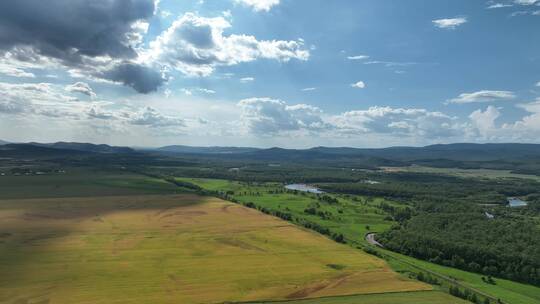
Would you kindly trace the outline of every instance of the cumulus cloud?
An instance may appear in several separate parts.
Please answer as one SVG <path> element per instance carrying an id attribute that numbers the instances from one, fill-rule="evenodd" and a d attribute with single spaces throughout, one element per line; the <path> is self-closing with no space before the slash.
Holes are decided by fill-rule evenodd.
<path id="1" fill-rule="evenodd" d="M 242 112 L 242 119 L 249 132 L 260 135 L 270 135 L 284 132 L 299 131 L 303 130 L 312 131 L 324 129 L 328 127 L 321 117 L 322 112 L 319 108 L 305 104 L 287 105 L 284 101 L 268 98 L 252 98 L 241 100 L 238 104 Z"/>
<path id="2" fill-rule="evenodd" d="M 110 69 L 102 72 L 98 72 L 98 75 L 103 78 L 129 86 L 133 88 L 140 93 L 149 93 L 157 90 L 166 80 L 162 73 L 146 66 L 135 64 L 129 62 L 125 62 L 114 66 Z"/>
<path id="3" fill-rule="evenodd" d="M 514 93 L 510 91 L 481 90 L 476 92 L 468 93 L 464 93 L 460 94 L 457 98 L 455 98 L 448 100 L 448 103 L 463 104 L 468 103 L 487 102 L 508 100 L 513 99 L 516 97 Z"/>
<path id="4" fill-rule="evenodd" d="M 96 95 L 95 93 L 92 89 L 87 83 L 83 82 L 76 82 L 75 84 L 69 85 L 65 87 L 65 90 L 69 92 L 74 92 L 83 94 L 95 99 Z"/>
<path id="5" fill-rule="evenodd" d="M 35 75 L 32 73 L 19 68 L 12 65 L 0 63 L 0 74 L 2 74 L 13 77 L 22 78 L 35 78 Z"/>
<path id="6" fill-rule="evenodd" d="M 154 13 L 156 8 L 154 0 L 98 0 L 94 1 L 76 0 L 52 0 L 48 1 L 18 0 L 18 1 L 0 1 L 0 52 L 7 54 L 21 62 L 30 62 L 45 58 L 52 64 L 68 67 L 73 74 L 101 77 L 128 85 L 142 93 L 153 91 L 157 87 L 149 88 L 149 85 L 159 86 L 164 81 L 157 81 L 156 72 L 150 73 L 149 68 L 137 65 L 135 61 L 138 57 L 138 49 L 148 28 L 148 20 Z M 137 76 L 123 75 L 127 72 L 133 73 Z M 148 82 L 150 76 L 154 77 Z"/>
<path id="7" fill-rule="evenodd" d="M 462 127 L 455 118 L 439 112 L 434 112 L 423 109 L 412 109 L 385 107 L 371 107 L 366 110 L 360 110 L 350 111 L 335 115 L 327 115 L 319 108 L 305 104 L 289 105 L 284 101 L 268 98 L 253 98 L 243 100 L 238 103 L 242 114 L 241 119 L 248 132 L 257 135 L 290 135 L 299 133 L 312 135 L 338 137 L 350 137 L 363 136 L 367 134 L 377 134 L 398 137 L 408 137 L 433 139 L 438 138 L 447 138 L 463 134 Z"/>
<path id="8" fill-rule="evenodd" d="M 129 118 L 128 122 L 134 125 L 157 127 L 169 127 L 173 126 L 180 127 L 184 127 L 186 122 L 182 119 L 163 115 L 155 109 L 151 107 L 146 107 L 141 110 L 133 114 Z"/>
<path id="9" fill-rule="evenodd" d="M 517 106 L 530 113 L 524 117 L 520 120 L 511 125 L 512 129 L 519 133 L 524 133 L 530 134 L 529 138 L 538 139 L 538 133 L 540 130 L 540 98 L 538 98 L 534 101 L 529 103 L 521 104 Z M 508 125 L 505 126 L 508 127 Z"/>
<path id="10" fill-rule="evenodd" d="M 457 17 L 455 18 L 449 18 L 433 20 L 432 22 L 436 27 L 444 29 L 455 29 L 459 26 L 467 22 L 467 18 L 465 17 Z"/>
<path id="11" fill-rule="evenodd" d="M 26 117 L 30 115 L 37 115 L 53 117 L 78 117 L 84 105 L 78 102 L 77 98 L 64 94 L 64 88 L 48 83 L 8 83 L 0 82 L 0 114 L 19 115 Z"/>
<path id="12" fill-rule="evenodd" d="M 180 17 L 163 33 L 150 43 L 150 49 L 145 56 L 151 61 L 170 69 L 175 69 L 187 75 L 196 76 L 209 76 L 217 66 L 230 66 L 245 62 L 249 62 L 259 59 L 271 59 L 286 62 L 292 59 L 307 60 L 310 54 L 304 47 L 303 41 L 258 40 L 253 36 L 232 34 L 228 36 L 224 36 L 224 30 L 232 26 L 224 17 L 206 18 L 193 13 L 187 13 Z"/>
<path id="13" fill-rule="evenodd" d="M 336 116 L 332 117 L 333 124 L 342 132 L 346 134 L 355 134 L 372 133 L 393 135 L 406 136 L 429 138 L 444 138 L 458 135 L 460 131 L 455 118 L 449 116 L 440 112 L 432 112 L 425 109 L 413 109 L 374 106 L 364 110 L 349 111 Z"/>
<path id="14" fill-rule="evenodd" d="M 260 40 L 248 35 L 224 35 L 224 30 L 232 26 L 225 17 L 205 18 L 191 12 L 181 16 L 166 30 L 147 46 L 143 42 L 148 32 L 150 19 L 158 10 L 156 0 L 55 0 L 45 1 L 21 0 L 0 2 L 0 73 L 17 77 L 33 77 L 24 69 L 49 67 L 66 68 L 72 77 L 123 84 L 131 87 L 141 94 L 155 91 L 168 80 L 168 73 L 177 70 L 187 75 L 208 76 L 219 66 L 228 66 L 260 59 L 269 59 L 286 62 L 292 59 L 305 60 L 309 59 L 309 50 L 305 50 L 302 38 L 295 41 L 269 40 Z M 247 1 L 255 8 L 265 10 L 280 1 Z M 5 64 L 6 61 L 17 65 Z"/>
<path id="15" fill-rule="evenodd" d="M 134 31 L 132 27 L 137 21 L 144 20 L 152 16 L 154 11 L 154 0 L 126 0 L 122 1 L 106 0 L 87 1 L 83 0 L 51 0 L 45 1 L 19 0 L 17 1 L 0 1 L 0 49 L 9 50 L 16 46 L 22 45 L 32 46 L 39 54 L 60 59 L 66 62 L 72 63 L 81 62 L 81 56 L 95 57 L 100 56 L 109 56 L 115 58 L 132 58 L 136 55 L 128 35 Z"/>
<path id="16" fill-rule="evenodd" d="M 488 139 L 490 134 L 496 131 L 496 127 L 495 123 L 496 119 L 500 117 L 500 112 L 496 107 L 492 106 L 488 106 L 485 111 L 477 110 L 470 114 L 469 118 L 470 118 L 473 125 L 480 135 L 486 139 Z"/>
<path id="17" fill-rule="evenodd" d="M 350 85 L 352 86 L 350 87 L 362 89 L 366 87 L 365 83 L 363 81 L 359 81 Z"/>
<path id="18" fill-rule="evenodd" d="M 87 114 L 89 118 L 98 119 L 108 120 L 117 118 L 113 112 L 106 111 L 104 110 L 99 106 L 93 105 L 88 111 Z"/>
<path id="19" fill-rule="evenodd" d="M 258 12 L 261 11 L 270 11 L 271 8 L 276 5 L 279 5 L 280 1 L 281 0 L 235 0 L 236 3 L 240 3 L 247 6 L 252 7 L 253 10 Z"/>

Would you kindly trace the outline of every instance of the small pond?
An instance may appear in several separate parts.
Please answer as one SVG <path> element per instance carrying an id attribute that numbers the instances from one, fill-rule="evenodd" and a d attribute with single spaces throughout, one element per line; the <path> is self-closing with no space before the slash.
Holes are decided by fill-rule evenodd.
<path id="1" fill-rule="evenodd" d="M 309 185 L 303 184 L 290 184 L 285 186 L 286 189 L 312 193 L 316 194 L 320 194 L 324 193 L 323 191 L 315 187 Z"/>
<path id="2" fill-rule="evenodd" d="M 518 198 L 512 197 L 508 198 L 507 197 L 508 203 L 508 205 L 511 207 L 520 207 L 527 206 L 527 202 L 524 201 Z"/>

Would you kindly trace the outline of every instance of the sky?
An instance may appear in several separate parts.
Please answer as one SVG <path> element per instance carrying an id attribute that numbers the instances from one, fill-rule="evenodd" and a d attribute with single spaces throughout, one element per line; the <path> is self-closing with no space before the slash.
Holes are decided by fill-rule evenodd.
<path id="1" fill-rule="evenodd" d="M 147 147 L 170 145 L 282 147 L 299 148 L 318 146 L 380 147 L 403 145 L 415 146 L 459 142 L 540 142 L 540 0 L 406 0 L 92 0 L 5 0 L 0 2 L 0 139 L 12 142 L 42 142 L 71 141 Z"/>

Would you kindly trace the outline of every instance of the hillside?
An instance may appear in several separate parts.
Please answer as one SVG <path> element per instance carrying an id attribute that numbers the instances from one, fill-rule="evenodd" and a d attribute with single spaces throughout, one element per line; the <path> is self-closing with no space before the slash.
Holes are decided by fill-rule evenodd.
<path id="1" fill-rule="evenodd" d="M 79 143 L 75 142 L 64 142 L 48 143 L 46 144 L 42 143 L 38 143 L 32 142 L 31 145 L 51 148 L 58 149 L 71 150 L 88 152 L 103 153 L 132 153 L 136 151 L 128 147 L 123 147 L 111 146 L 104 144 Z"/>
<path id="2" fill-rule="evenodd" d="M 219 146 L 205 147 L 190 146 L 180 145 L 172 145 L 170 146 L 160 147 L 155 151 L 174 153 L 185 154 L 227 154 L 242 153 L 251 152 L 260 150 L 256 148 L 244 147 L 217 147 Z"/>
<path id="3" fill-rule="evenodd" d="M 93 154 L 90 152 L 64 149 L 52 148 L 44 146 L 38 146 L 30 144 L 5 144 L 0 147 L 0 157 L 5 158 L 32 158 L 39 159 L 61 157 L 66 157 L 75 156 L 86 155 Z"/>

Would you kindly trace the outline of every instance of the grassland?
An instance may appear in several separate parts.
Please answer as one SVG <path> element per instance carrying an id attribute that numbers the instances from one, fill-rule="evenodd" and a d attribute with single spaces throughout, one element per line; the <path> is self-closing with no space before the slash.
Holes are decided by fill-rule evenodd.
<path id="1" fill-rule="evenodd" d="M 242 203 L 254 202 L 258 207 L 291 214 L 295 217 L 304 219 L 328 229 L 332 232 L 342 234 L 349 243 L 360 245 L 364 243 L 365 234 L 369 232 L 382 232 L 389 228 L 393 223 L 379 207 L 383 203 L 394 206 L 399 208 L 403 206 L 381 198 L 355 197 L 356 201 L 351 197 L 343 195 L 335 196 L 339 200 L 338 204 L 320 203 L 316 195 L 301 192 L 295 193 L 289 192 L 283 192 L 283 185 L 273 183 L 249 184 L 240 182 L 215 179 L 177 178 L 178 180 L 195 184 L 207 190 L 234 193 L 230 196 Z M 328 213 L 326 217 L 306 213 L 305 209 L 319 203 L 318 210 Z"/>
<path id="2" fill-rule="evenodd" d="M 504 303 L 519 304 L 527 304 L 540 303 L 540 288 L 534 286 L 511 281 L 502 279 L 496 279 L 496 284 L 489 284 L 482 280 L 482 275 L 431 263 L 389 251 L 383 250 L 384 253 L 395 258 L 388 260 L 393 269 L 399 272 L 418 271 L 418 267 L 444 276 L 452 279 L 461 284 L 487 294 L 496 299 L 501 299 Z"/>
<path id="3" fill-rule="evenodd" d="M 292 214 L 296 218 L 305 219 L 327 228 L 333 232 L 343 234 L 349 244 L 358 245 L 365 245 L 364 235 L 369 231 L 381 232 L 389 228 L 393 222 L 385 220 L 386 215 L 379 207 L 383 203 L 397 207 L 401 206 L 394 202 L 380 198 L 370 198 L 359 196 L 329 195 L 338 199 L 340 204 L 327 204 L 321 203 L 320 209 L 332 215 L 324 219 L 316 215 L 306 214 L 305 209 L 318 201 L 315 195 L 302 193 L 276 192 L 283 185 L 270 183 L 258 184 L 250 184 L 224 180 L 184 178 L 177 178 L 182 181 L 193 183 L 205 189 L 215 191 L 228 192 L 232 198 L 242 203 L 253 202 L 258 207 Z M 501 299 L 504 303 L 521 304 L 540 303 L 540 288 L 530 285 L 500 279 L 496 279 L 495 285 L 484 282 L 481 275 L 438 265 L 388 251 L 383 252 L 392 258 L 388 260 L 393 269 L 404 274 L 421 271 L 426 272 L 432 272 L 451 279 L 459 284 L 486 294 L 495 299 Z"/>
<path id="4" fill-rule="evenodd" d="M 138 174 L 119 170 L 113 171 L 94 170 L 89 168 L 66 168 L 64 173 L 54 173 L 43 175 L 0 176 L 0 199 L 23 198 L 77 197 L 86 196 L 103 196 L 120 195 L 153 194 L 167 193 L 172 194 L 178 191 L 177 187 L 160 179 L 153 178 Z"/>
<path id="5" fill-rule="evenodd" d="M 399 172 L 418 173 L 441 174 L 461 177 L 470 178 L 491 178 L 495 179 L 502 178 L 527 179 L 531 179 L 536 181 L 540 181 L 540 176 L 529 174 L 514 173 L 510 170 L 479 169 L 444 168 L 440 168 L 412 165 L 414 166 L 402 167 L 381 167 L 386 172 Z"/>
<path id="6" fill-rule="evenodd" d="M 0 303 L 217 303 L 233 301 L 288 300 L 332 296 L 430 290 L 431 286 L 407 279 L 392 271 L 383 260 L 346 246 L 338 244 L 320 235 L 251 209 L 217 199 L 188 195 L 127 196 L 0 200 Z M 461 303 L 449 296 L 446 302 L 429 302 L 434 303 Z M 347 303 L 340 298 L 335 303 Z"/>

